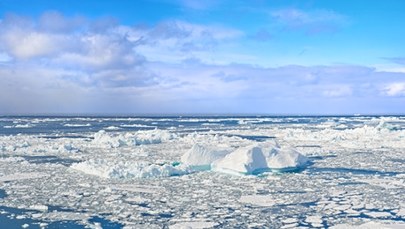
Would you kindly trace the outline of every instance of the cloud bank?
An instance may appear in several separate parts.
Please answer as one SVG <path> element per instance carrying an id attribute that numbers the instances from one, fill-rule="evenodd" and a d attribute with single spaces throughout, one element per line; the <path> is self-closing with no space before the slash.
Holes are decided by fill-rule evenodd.
<path id="1" fill-rule="evenodd" d="M 322 114 L 365 113 L 394 113 L 405 112 L 403 105 L 405 101 L 405 73 L 381 71 L 368 66 L 338 65 L 310 66 L 291 65 L 275 67 L 266 67 L 243 63 L 243 57 L 238 63 L 238 57 L 216 62 L 213 58 L 230 54 L 225 51 L 246 37 L 243 31 L 220 25 L 202 25 L 179 20 L 166 20 L 153 25 L 123 25 L 112 19 L 105 18 L 93 20 L 83 17 L 67 17 L 57 12 L 48 12 L 35 19 L 12 15 L 5 16 L 0 22 L 0 107 L 1 114 L 74 113 L 120 113 L 124 114 L 177 113 L 221 113 Z M 339 16 L 325 12 L 317 12 L 312 16 L 299 11 L 282 11 L 273 13 L 275 17 L 291 26 L 303 26 L 308 29 L 322 20 L 339 21 Z"/>

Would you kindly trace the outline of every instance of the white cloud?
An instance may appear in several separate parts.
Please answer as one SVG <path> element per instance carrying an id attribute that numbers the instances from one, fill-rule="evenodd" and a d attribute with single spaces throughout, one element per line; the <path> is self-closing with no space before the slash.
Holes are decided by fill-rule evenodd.
<path id="1" fill-rule="evenodd" d="M 351 96 L 353 92 L 353 90 L 351 86 L 345 85 L 332 85 L 330 86 L 325 90 L 324 90 L 322 94 L 327 97 L 344 97 Z"/>
<path id="2" fill-rule="evenodd" d="M 140 113 L 157 112 L 161 113 L 190 112 L 270 112 L 275 109 L 291 112 L 306 109 L 324 111 L 332 108 L 331 100 L 357 101 L 363 98 L 385 100 L 389 100 L 395 97 L 403 98 L 405 89 L 404 83 L 395 83 L 387 84 L 387 82 L 401 82 L 405 74 L 380 71 L 368 67 L 343 65 L 335 66 L 314 66 L 310 67 L 296 65 L 267 68 L 245 64 L 232 64 L 232 62 L 254 63 L 257 57 L 235 51 L 229 52 L 220 51 L 225 47 L 232 51 L 232 43 L 245 35 L 240 31 L 218 25 L 200 25 L 177 20 L 161 22 L 154 26 L 148 27 L 119 25 L 114 20 L 104 19 L 95 21 L 81 18 L 69 18 L 54 12 L 42 16 L 39 20 L 33 21 L 22 17 L 12 16 L 0 22 L 0 111 L 11 113 L 85 112 L 92 113 L 116 112 L 127 113 L 135 112 Z M 386 85 L 381 93 L 381 85 Z"/>
<path id="3" fill-rule="evenodd" d="M 34 32 L 29 32 L 29 33 L 22 31 L 13 31 L 2 35 L 2 40 L 9 49 L 10 54 L 11 54 L 17 58 L 25 59 L 28 58 L 39 57 L 53 54 L 60 49 L 62 45 L 67 43 L 63 36 L 55 35 L 50 35 L 42 33 Z"/>
<path id="4" fill-rule="evenodd" d="M 0 25 L 0 49 L 18 59 L 46 58 L 67 63 L 71 63 L 77 66 L 93 68 L 112 67 L 111 65 L 133 65 L 140 62 L 143 56 L 153 59 L 155 55 L 160 60 L 165 61 L 164 57 L 180 62 L 184 59 L 197 55 L 202 59 L 205 53 L 213 52 L 218 45 L 242 37 L 243 33 L 238 30 L 217 25 L 200 25 L 178 20 L 163 21 L 152 27 L 146 27 L 138 26 L 132 27 L 115 24 L 114 19 L 103 19 L 92 21 L 77 17 L 67 18 L 56 12 L 52 12 L 43 14 L 38 21 L 31 21 L 27 18 L 16 16 L 9 16 Z"/>
<path id="5" fill-rule="evenodd" d="M 229 43 L 243 36 L 241 31 L 234 29 L 216 25 L 209 25 L 211 26 L 188 23 L 183 21 L 176 20 L 172 21 L 164 21 L 151 28 L 142 28 L 143 35 L 138 34 L 133 37 L 141 37 L 137 50 L 142 54 L 148 57 L 148 59 L 155 61 L 167 61 L 180 63 L 185 58 L 197 57 L 205 61 L 209 61 L 216 53 L 217 48 Z"/>
<path id="6" fill-rule="evenodd" d="M 385 86 L 382 91 L 384 92 L 382 93 L 388 96 L 394 96 L 396 97 L 401 96 L 405 96 L 405 82 L 394 82 L 396 83 L 391 83 Z"/>
<path id="7" fill-rule="evenodd" d="M 405 57 L 393 57 L 389 58 L 382 58 L 396 64 L 401 65 L 403 65 L 404 67 L 405 63 Z"/>

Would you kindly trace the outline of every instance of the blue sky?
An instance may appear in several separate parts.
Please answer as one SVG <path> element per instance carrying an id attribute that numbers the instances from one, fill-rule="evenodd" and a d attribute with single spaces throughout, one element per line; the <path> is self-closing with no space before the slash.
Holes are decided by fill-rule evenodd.
<path id="1" fill-rule="evenodd" d="M 219 0 L 198 1 L 194 0 L 82 1 L 0 0 L 0 114 L 67 114 L 82 113 L 137 114 L 352 114 L 405 114 L 405 8 L 405 1 L 399 0 L 310 1 L 264 0 L 241 1 Z"/>

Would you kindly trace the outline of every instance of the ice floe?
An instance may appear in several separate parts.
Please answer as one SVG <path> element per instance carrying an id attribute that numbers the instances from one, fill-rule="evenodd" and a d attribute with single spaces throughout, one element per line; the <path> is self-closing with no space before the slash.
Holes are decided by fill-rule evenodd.
<path id="1" fill-rule="evenodd" d="M 181 162 L 187 165 L 189 165 L 198 170 L 207 170 L 211 169 L 211 164 L 215 161 L 223 158 L 228 154 L 230 153 L 230 149 L 222 149 L 211 146 L 203 145 L 199 144 L 195 144 L 194 146 L 181 157 Z"/>
<path id="2" fill-rule="evenodd" d="M 214 171 L 218 171 L 228 173 L 253 174 L 268 168 L 265 157 L 262 152 L 261 148 L 257 146 L 246 146 L 237 149 L 223 158 L 219 160 L 214 162 L 212 165 Z"/>
<path id="3" fill-rule="evenodd" d="M 386 223 L 373 222 L 370 222 L 359 225 L 357 225 L 341 224 L 330 227 L 333 229 L 401 229 L 405 228 L 405 223 L 400 223 L 398 222 L 394 223 L 390 222 Z"/>
<path id="4" fill-rule="evenodd" d="M 212 228 L 217 225 L 215 222 L 199 221 L 187 221 L 185 222 L 179 222 L 169 226 L 170 229 L 201 229 Z"/>
<path id="5" fill-rule="evenodd" d="M 115 161 L 113 162 L 102 159 L 92 159 L 87 161 L 76 163 L 70 166 L 71 168 L 88 174 L 106 178 L 124 179 L 137 178 L 163 177 L 176 176 L 186 174 L 192 171 L 187 167 L 179 166 L 175 166 L 168 164 L 160 165 L 141 162 L 127 162 L 123 161 L 117 162 Z"/>
<path id="6" fill-rule="evenodd" d="M 114 133 L 108 133 L 102 130 L 94 134 L 94 138 L 93 143 L 104 146 L 115 148 L 123 146 L 132 146 L 146 144 L 158 144 L 170 140 L 175 139 L 176 135 L 167 131 L 159 130 L 154 130 L 140 131 L 133 133 L 118 134 Z"/>
<path id="7" fill-rule="evenodd" d="M 212 166 L 214 170 L 229 173 L 252 174 L 260 173 L 266 171 L 289 171 L 305 167 L 309 161 L 306 157 L 295 150 L 290 148 L 278 148 L 278 145 L 273 143 L 261 143 L 259 144 L 255 144 L 239 148 L 213 163 Z"/>
<path id="8" fill-rule="evenodd" d="M 351 227 L 368 228 L 402 228 L 405 221 L 404 187 L 405 117 L 360 117 L 237 117 L 125 118 L 70 117 L 64 118 L 14 118 L 0 117 L 0 126 L 13 128 L 0 128 L 0 224 L 9 220 L 22 222 L 18 227 L 26 223 L 29 227 L 51 227 L 59 220 L 90 228 L 100 227 L 107 228 L 97 216 L 128 228 L 309 228 Z M 37 125 L 32 128 L 14 128 L 15 125 Z M 122 128 L 96 132 L 110 126 Z M 72 127 L 88 124 L 92 126 L 77 128 Z M 146 130 L 137 130 L 148 126 L 153 127 Z M 231 176 L 222 172 L 236 174 Z"/>
<path id="9" fill-rule="evenodd" d="M 238 174 L 256 174 L 267 171 L 288 171 L 292 169 L 303 168 L 307 162 L 307 158 L 296 151 L 292 149 L 285 149 L 275 148 L 279 145 L 272 143 L 265 143 L 249 145 L 235 149 L 229 148 L 219 148 L 206 145 L 196 144 L 189 150 L 180 157 L 181 163 L 168 163 L 160 164 L 140 161 L 129 163 L 124 161 L 110 160 L 99 158 L 85 161 L 73 164 L 70 168 L 92 175 L 108 178 L 122 179 L 137 178 L 163 177 L 183 175 L 212 169 L 213 171 Z M 103 134 L 101 138 L 108 136 L 108 142 L 111 143 L 111 136 L 99 131 L 96 135 Z M 64 145 L 65 148 L 70 149 L 71 145 Z M 123 144 L 128 144 L 118 142 L 117 147 Z M 97 137 L 97 141 L 100 141 L 100 137 Z"/>
<path id="10" fill-rule="evenodd" d="M 64 124 L 63 126 L 68 127 L 89 127 L 92 125 L 90 123 L 82 124 L 74 124 L 66 123 L 68 124 Z"/>

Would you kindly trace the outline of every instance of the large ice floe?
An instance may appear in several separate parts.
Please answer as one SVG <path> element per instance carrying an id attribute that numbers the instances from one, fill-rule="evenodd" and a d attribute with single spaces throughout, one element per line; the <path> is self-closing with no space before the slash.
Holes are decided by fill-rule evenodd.
<path id="1" fill-rule="evenodd" d="M 115 148 L 123 146 L 132 146 L 146 144 L 158 144 L 170 140 L 175 139 L 176 135 L 167 131 L 156 130 L 140 131 L 135 133 L 115 134 L 108 133 L 104 130 L 100 130 L 100 131 L 94 134 L 94 138 L 93 143 L 101 146 L 105 146 Z"/>
<path id="2" fill-rule="evenodd" d="M 256 145 L 244 147 L 237 150 L 216 163 L 214 166 L 215 170 L 224 171 L 233 171 L 245 174 L 257 174 L 266 171 L 271 171 L 284 172 L 304 168 L 308 162 L 307 158 L 292 148 L 280 148 L 276 147 L 271 144 L 265 144 L 261 143 Z"/>
<path id="3" fill-rule="evenodd" d="M 109 161 L 101 159 L 90 159 L 90 160 L 73 164 L 71 168 L 85 173 L 91 175 L 99 176 L 105 178 L 122 179 L 139 178 L 162 177 L 175 176 L 182 175 L 192 172 L 189 168 L 182 166 L 175 166 L 168 164 L 161 165 L 138 162 L 126 162 L 122 161 L 118 162 L 114 161 Z"/>
<path id="4" fill-rule="evenodd" d="M 189 151 L 182 156 L 181 160 L 184 164 L 189 165 L 199 170 L 207 170 L 211 169 L 215 171 L 234 174 L 258 174 L 264 172 L 272 171 L 285 172 L 303 168 L 308 164 L 308 159 L 303 155 L 291 148 L 279 148 L 278 144 L 274 142 L 265 142 L 263 143 L 256 143 L 238 148 L 232 151 L 228 149 L 216 149 L 212 147 L 205 146 L 205 147 L 198 144 L 194 145 Z"/>
<path id="5" fill-rule="evenodd" d="M 0 117 L 0 228 L 277 228 L 403 228 L 405 223 L 405 117 L 358 116 L 354 117 L 113 117 Z"/>
<path id="6" fill-rule="evenodd" d="M 231 149 L 224 149 L 216 148 L 212 146 L 197 144 L 195 144 L 195 145 L 183 155 L 181 157 L 181 162 L 184 164 L 188 165 L 197 170 L 210 170 L 211 168 L 211 164 L 216 161 L 223 158 L 232 151 L 229 150 Z"/>
<path id="7" fill-rule="evenodd" d="M 127 179 L 132 178 L 143 178 L 160 177 L 177 176 L 202 171 L 211 170 L 225 173 L 242 175 L 259 174 L 265 172 L 286 172 L 304 168 L 308 162 L 307 158 L 295 150 L 290 148 L 282 149 L 275 143 L 259 143 L 238 148 L 232 151 L 230 148 L 224 149 L 196 144 L 189 150 L 181 156 L 181 163 L 176 162 L 163 164 L 158 164 L 143 162 L 111 161 L 99 158 L 73 164 L 71 168 L 85 173 L 91 175 L 99 176 L 105 178 Z"/>

